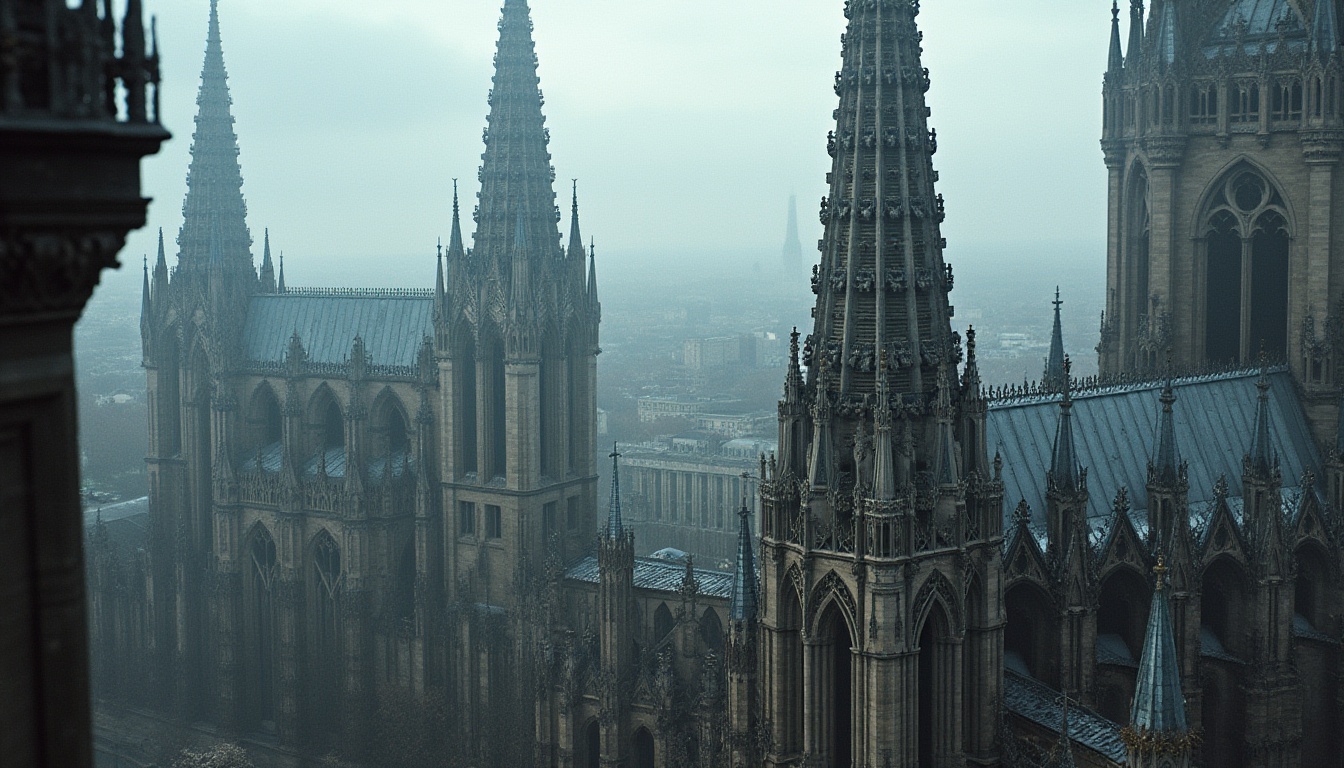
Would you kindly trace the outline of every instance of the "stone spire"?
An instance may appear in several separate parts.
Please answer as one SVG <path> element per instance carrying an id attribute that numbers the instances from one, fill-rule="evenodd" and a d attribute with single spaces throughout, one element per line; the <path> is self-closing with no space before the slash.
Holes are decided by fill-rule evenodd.
<path id="1" fill-rule="evenodd" d="M 449 263 L 449 272 L 452 273 L 452 265 L 461 263 L 461 260 L 465 258 L 465 251 L 460 220 L 460 211 L 457 179 L 453 179 L 453 202 L 450 241 L 448 248 L 447 258 Z"/>
<path id="2" fill-rule="evenodd" d="M 613 444 L 613 450 L 609 457 L 612 459 L 612 481 L 608 520 L 604 530 L 606 538 L 613 540 L 622 538 L 625 533 L 622 520 L 620 502 L 619 479 L 619 459 L 621 455 Z"/>
<path id="3" fill-rule="evenodd" d="M 1055 299 L 1053 303 L 1054 309 L 1052 333 L 1049 353 L 1044 370 L 1042 384 L 1050 391 L 1061 391 L 1066 386 L 1063 380 L 1066 375 L 1064 369 L 1064 362 L 1065 356 L 1062 338 L 1062 330 L 1061 311 L 1063 302 L 1060 298 L 1060 291 L 1057 285 Z"/>
<path id="4" fill-rule="evenodd" d="M 1175 6 L 1174 0 L 1154 0 L 1161 5 L 1155 5 L 1157 20 L 1153 43 L 1150 49 L 1159 67 L 1164 68 L 1170 67 L 1175 63 L 1177 52 L 1177 37 L 1178 31 Z"/>
<path id="5" fill-rule="evenodd" d="M 598 297 L 595 258 L 595 243 L 590 240 L 589 253 L 589 262 L 587 286 L 586 294 L 590 303 L 594 307 L 598 306 Z"/>
<path id="6" fill-rule="evenodd" d="M 1256 386 L 1259 391 L 1252 442 L 1247 459 L 1247 466 L 1255 471 L 1264 475 L 1270 475 L 1276 468 L 1278 463 L 1272 447 L 1269 410 L 1269 394 L 1270 384 L 1267 373 L 1263 369 Z"/>
<path id="7" fill-rule="evenodd" d="M 166 262 L 166 254 L 162 228 L 160 228 L 158 234 L 158 250 L 153 275 L 152 289 L 155 296 L 164 296 L 160 292 L 168 286 L 169 281 L 168 268 Z"/>
<path id="8" fill-rule="evenodd" d="M 903 402 L 901 413 L 924 425 L 907 431 L 915 440 L 914 450 L 897 452 L 895 474 L 899 483 L 913 477 L 915 464 L 933 465 L 939 431 L 935 428 L 938 372 L 960 356 L 950 326 L 950 271 L 943 260 L 942 199 L 935 194 L 932 156 L 936 150 L 936 135 L 928 129 L 925 95 L 930 83 L 921 62 L 915 3 L 848 3 L 845 10 L 849 21 L 835 87 L 839 100 L 836 126 L 827 145 L 833 159 L 829 197 L 822 202 L 821 217 L 825 227 L 821 259 L 813 283 L 816 298 L 814 331 L 808 339 L 806 361 L 816 374 L 813 389 L 815 427 L 810 474 L 814 491 L 824 486 L 835 463 L 828 435 L 849 435 L 861 402 L 877 393 L 879 365 L 885 351 L 891 399 Z"/>
<path id="9" fill-rule="evenodd" d="M 274 293 L 276 288 L 274 268 L 269 240 L 269 229 L 264 229 L 264 251 L 263 262 L 260 271 L 260 290 L 264 293 Z"/>
<path id="10" fill-rule="evenodd" d="M 577 275 L 577 285 L 584 285 L 587 257 L 587 252 L 583 245 L 580 227 L 577 191 L 577 180 L 573 180 L 569 245 L 566 251 L 566 259 L 571 266 L 570 270 Z"/>
<path id="11" fill-rule="evenodd" d="M 147 333 L 149 326 L 149 319 L 151 315 L 151 295 L 149 271 L 147 257 L 143 261 L 142 305 L 141 312 L 141 321 L 142 335 Z"/>
<path id="12" fill-rule="evenodd" d="M 757 615 L 759 593 L 754 556 L 754 541 L 750 526 L 750 510 L 744 498 L 738 514 L 740 521 L 737 552 L 730 606 L 730 619 L 735 622 L 755 622 Z"/>
<path id="13" fill-rule="evenodd" d="M 1123 56 L 1119 26 L 1119 9 L 1118 0 L 1113 0 L 1110 45 L 1108 61 L 1108 73 L 1120 73 L 1123 68 Z"/>
<path id="14" fill-rule="evenodd" d="M 789 358 L 784 389 L 784 396 L 779 406 L 780 415 L 778 467 L 791 473 L 794 481 L 803 477 L 806 454 L 803 446 L 806 439 L 805 424 L 807 413 L 805 398 L 805 386 L 800 363 L 799 330 L 794 326 L 790 337 Z M 1344 425 L 1344 404 L 1341 408 L 1341 424 Z M 1344 441 L 1344 429 L 1341 434 Z"/>
<path id="15" fill-rule="evenodd" d="M 284 266 L 283 251 L 281 251 L 279 258 L 279 262 L 277 282 L 277 293 L 285 293 L 286 291 L 284 272 Z"/>
<path id="16" fill-rule="evenodd" d="M 1144 40 L 1144 5 L 1143 0 L 1131 0 L 1129 36 L 1126 52 L 1126 69 L 1137 69 L 1142 55 Z"/>
<path id="17" fill-rule="evenodd" d="M 1311 29 L 1310 46 L 1311 52 L 1323 59 L 1329 58 L 1337 53 L 1339 49 L 1339 31 L 1334 0 L 1316 0 Z"/>
<path id="18" fill-rule="evenodd" d="M 1052 452 L 1052 461 L 1049 474 L 1051 484 L 1062 489 L 1074 489 L 1079 485 L 1080 471 L 1072 430 L 1071 415 L 1072 402 L 1070 380 L 1071 363 L 1066 355 L 1063 362 L 1063 397 L 1061 402 L 1056 435 Z"/>
<path id="19" fill-rule="evenodd" d="M 1162 408 L 1159 417 L 1157 439 L 1152 466 L 1153 478 L 1166 485 L 1173 485 L 1178 483 L 1180 459 L 1174 425 L 1174 406 L 1176 399 L 1171 375 L 1169 373 L 1160 397 Z"/>
<path id="20" fill-rule="evenodd" d="M 1164 579 L 1167 569 L 1161 554 L 1154 569 L 1156 581 L 1131 709 L 1131 722 L 1122 734 L 1129 753 L 1128 765 L 1137 767 L 1164 765 L 1177 766 L 1188 765 L 1192 740 L 1187 722 L 1173 625 Z M 1159 756 L 1165 757 L 1166 762 L 1159 762 Z"/>
<path id="21" fill-rule="evenodd" d="M 183 205 L 183 223 L 178 240 L 180 265 L 187 270 L 203 270 L 209 258 L 212 241 L 212 227 L 218 226 L 217 244 L 230 274 L 253 270 L 250 251 L 251 239 L 246 222 L 246 207 L 242 192 L 242 176 L 238 159 L 239 152 L 221 43 L 217 1 L 212 0 L 206 49 L 198 98 L 188 177 L 188 189 Z"/>
<path id="22" fill-rule="evenodd" d="M 782 250 L 782 260 L 784 268 L 790 272 L 797 272 L 801 267 L 803 260 L 803 251 L 799 235 L 797 208 L 797 195 L 790 195 L 786 232 L 786 236 Z"/>
<path id="23" fill-rule="evenodd" d="M 552 184 L 554 175 L 547 146 L 549 139 L 544 122 L 529 8 L 525 0 L 505 0 L 499 27 L 500 34 L 495 59 L 496 64 L 480 172 L 481 186 L 474 244 L 475 256 L 490 270 L 508 280 L 513 271 L 511 261 L 520 254 L 514 243 L 520 232 L 527 240 L 522 257 L 537 263 L 554 262 L 560 254 L 559 216 Z M 530 271 L 533 279 L 542 279 L 545 275 L 536 269 Z"/>

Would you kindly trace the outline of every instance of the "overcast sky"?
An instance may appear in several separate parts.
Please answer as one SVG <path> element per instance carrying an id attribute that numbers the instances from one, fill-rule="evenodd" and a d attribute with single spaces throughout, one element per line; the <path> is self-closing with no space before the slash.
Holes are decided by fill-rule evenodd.
<path id="1" fill-rule="evenodd" d="M 633 269 L 649 260 L 703 262 L 701 256 L 776 251 L 783 242 L 788 195 L 797 192 L 806 252 L 821 234 L 815 213 L 829 166 L 824 137 L 833 126 L 832 74 L 839 66 L 843 0 L 531 0 L 559 202 L 567 211 L 568 179 L 578 177 L 584 234 L 597 240 L 600 268 Z M 284 250 L 290 283 L 334 285 L 378 262 L 388 284 L 429 285 L 435 239 L 448 236 L 452 177 L 460 177 L 466 211 L 474 203 L 500 1 L 491 0 L 220 0 L 221 24 L 256 258 L 260 259 L 263 227 L 270 227 L 273 249 Z M 1104 259 L 1105 173 L 1099 148 L 1101 77 L 1107 54 L 1110 8 L 1104 0 L 1038 0 L 1028 5 L 990 0 L 925 0 L 919 20 L 933 85 L 928 97 L 939 142 L 940 191 L 947 200 L 948 259 L 962 272 L 1002 253 L 1072 254 L 1090 261 Z M 144 164 L 143 190 L 154 199 L 147 228 L 132 235 L 122 261 L 137 265 L 161 226 L 174 257 L 209 10 L 207 0 L 146 0 L 146 11 L 157 14 L 164 61 L 163 122 L 175 138 Z"/>

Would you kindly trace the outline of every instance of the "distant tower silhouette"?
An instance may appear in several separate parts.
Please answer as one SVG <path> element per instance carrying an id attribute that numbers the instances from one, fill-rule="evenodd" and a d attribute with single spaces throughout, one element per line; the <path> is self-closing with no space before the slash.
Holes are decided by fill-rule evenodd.
<path id="1" fill-rule="evenodd" d="M 788 272 L 795 272 L 801 269 L 803 261 L 803 254 L 801 242 L 799 238 L 797 210 L 797 195 L 791 195 L 789 201 L 788 219 L 786 237 L 782 252 L 782 264 Z"/>

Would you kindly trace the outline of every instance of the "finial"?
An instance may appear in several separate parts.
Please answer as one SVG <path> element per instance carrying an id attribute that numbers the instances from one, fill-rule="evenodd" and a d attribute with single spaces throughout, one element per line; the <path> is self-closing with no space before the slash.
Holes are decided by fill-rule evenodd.
<path id="1" fill-rule="evenodd" d="M 441 237 L 438 237 L 436 247 L 436 259 L 442 259 L 442 246 Z"/>
<path id="2" fill-rule="evenodd" d="M 1156 576 L 1156 591 L 1162 591 L 1164 587 L 1164 578 L 1166 573 L 1169 569 L 1165 564 L 1165 558 L 1163 553 L 1158 553 L 1157 562 L 1153 569 L 1153 571 Z"/>
<path id="3" fill-rule="evenodd" d="M 1056 288 L 1055 299 L 1053 302 L 1056 312 L 1060 311 L 1063 303 L 1061 299 L 1061 295 L 1060 286 L 1057 285 Z"/>

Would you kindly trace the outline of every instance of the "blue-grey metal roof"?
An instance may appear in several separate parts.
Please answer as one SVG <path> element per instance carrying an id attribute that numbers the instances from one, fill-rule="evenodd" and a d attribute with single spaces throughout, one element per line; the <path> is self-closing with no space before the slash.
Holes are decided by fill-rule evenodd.
<path id="1" fill-rule="evenodd" d="M 149 500 L 146 496 L 105 506 L 89 506 L 84 509 L 83 514 L 85 526 L 93 526 L 100 517 L 106 523 L 149 512 Z"/>
<path id="2" fill-rule="evenodd" d="M 1038 681 L 1009 669 L 1004 673 L 1004 704 L 1008 711 L 1057 733 L 1061 731 L 1064 720 L 1063 703 L 1059 693 Z M 1119 764 L 1125 764 L 1126 750 L 1120 735 L 1121 726 L 1085 708 L 1074 705 L 1069 708 L 1069 735 L 1072 741 L 1102 755 Z"/>
<path id="3" fill-rule="evenodd" d="M 1271 52 L 1276 50 L 1281 30 L 1290 50 L 1299 51 L 1306 48 L 1306 23 L 1288 0 L 1235 0 L 1223 16 L 1214 26 L 1204 49 L 1206 56 L 1226 55 L 1235 52 L 1239 24 L 1245 22 L 1245 36 L 1244 53 L 1252 55 L 1257 55 L 1262 44 Z"/>
<path id="4" fill-rule="evenodd" d="M 634 588 L 674 593 L 680 590 L 686 569 L 684 564 L 637 556 L 634 565 L 633 584 Z M 733 573 L 701 569 L 693 569 L 699 595 L 727 600 L 731 598 Z M 571 566 L 566 573 L 568 579 L 595 584 L 599 582 L 599 567 L 596 557 L 588 556 Z"/>
<path id="5" fill-rule="evenodd" d="M 297 332 L 310 362 L 320 364 L 339 364 L 348 360 L 355 335 L 362 337 L 373 366 L 416 366 L 419 348 L 425 336 L 432 335 L 433 296 L 428 293 L 405 291 L 334 291 L 300 290 L 282 294 L 255 296 L 251 298 L 244 330 L 244 351 L 248 361 L 279 363 L 284 361 L 291 337 Z"/>
<path id="6" fill-rule="evenodd" d="M 1072 411 L 1073 433 L 1079 462 L 1088 469 L 1089 521 L 1093 529 L 1103 529 L 1118 489 L 1127 487 L 1136 520 L 1146 519 L 1147 462 L 1155 449 L 1162 383 L 1156 382 L 1074 394 Z M 1256 413 L 1258 372 L 1250 371 L 1175 380 L 1174 423 L 1182 459 L 1189 463 L 1189 499 L 1193 510 L 1209 508 L 1219 476 L 1226 476 L 1234 493 L 1240 485 L 1243 457 L 1251 446 Z M 1005 491 L 1005 529 L 1010 529 L 1012 511 L 1023 498 L 1031 508 L 1033 532 L 1039 537 L 1044 532 L 1046 479 L 1060 411 L 1058 395 L 1001 401 L 990 404 L 986 434 L 989 450 L 1002 454 Z M 1290 373 L 1280 367 L 1269 372 L 1269 412 L 1273 446 L 1280 463 L 1286 493 L 1295 488 L 1306 469 L 1320 476 L 1321 456 L 1313 440 Z"/>

